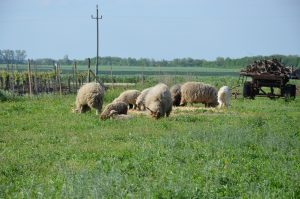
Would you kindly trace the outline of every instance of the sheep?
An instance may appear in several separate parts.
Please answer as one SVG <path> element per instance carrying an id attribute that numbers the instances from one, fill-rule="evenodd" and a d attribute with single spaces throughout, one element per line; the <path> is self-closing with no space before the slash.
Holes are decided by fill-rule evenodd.
<path id="1" fill-rule="evenodd" d="M 129 106 L 131 109 L 133 105 L 133 109 L 136 109 L 137 105 L 136 107 L 136 101 L 137 97 L 141 94 L 141 92 L 137 90 L 128 90 L 123 92 L 118 97 L 112 101 L 114 102 L 112 103 L 116 102 L 123 102 L 129 105 Z"/>
<path id="2" fill-rule="evenodd" d="M 146 110 L 145 105 L 145 98 L 148 93 L 152 87 L 149 88 L 145 89 L 141 92 L 141 94 L 137 97 L 136 102 L 136 104 L 139 110 L 145 111 Z"/>
<path id="3" fill-rule="evenodd" d="M 175 85 L 173 85 L 170 89 L 172 100 L 173 106 L 178 106 L 180 105 L 181 97 L 181 85 L 177 84 Z"/>
<path id="4" fill-rule="evenodd" d="M 180 105 L 183 106 L 187 104 L 188 103 L 201 103 L 205 104 L 205 107 L 214 107 L 218 105 L 217 96 L 217 90 L 213 86 L 199 82 L 185 82 L 181 87 L 181 100 Z"/>
<path id="5" fill-rule="evenodd" d="M 100 116 L 100 119 L 103 120 L 107 119 L 111 117 L 111 111 L 113 110 L 117 112 L 118 115 L 119 114 L 127 114 L 128 109 L 128 105 L 126 103 L 122 102 L 113 102 L 115 103 L 111 103 L 107 105 L 103 111 Z M 116 114 L 116 113 L 112 112 L 115 114 Z"/>
<path id="6" fill-rule="evenodd" d="M 145 98 L 145 106 L 148 110 L 148 113 L 150 113 L 150 117 L 151 116 L 155 118 L 158 119 L 165 116 L 168 117 L 170 114 L 172 110 L 172 100 L 170 91 L 168 87 L 164 84 L 160 83 L 161 84 L 158 84 L 149 90 L 149 91 Z"/>
<path id="7" fill-rule="evenodd" d="M 119 113 L 115 110 L 111 110 L 109 116 L 111 119 L 120 120 L 125 120 L 132 119 L 133 117 L 132 115 L 122 114 L 117 114 Z"/>
<path id="8" fill-rule="evenodd" d="M 228 86 L 224 86 L 220 88 L 218 92 L 218 98 L 219 108 L 223 108 L 224 107 L 228 108 L 230 104 L 230 100 L 231 94 L 230 88 Z"/>
<path id="9" fill-rule="evenodd" d="M 75 106 L 76 106 L 74 111 L 78 113 L 84 113 L 92 108 L 95 108 L 96 110 L 96 114 L 98 115 L 102 108 L 103 102 L 103 98 L 105 93 L 105 89 L 102 85 L 98 83 L 92 82 L 93 83 L 88 83 L 80 87 L 80 89 L 79 89 L 76 97 Z"/>

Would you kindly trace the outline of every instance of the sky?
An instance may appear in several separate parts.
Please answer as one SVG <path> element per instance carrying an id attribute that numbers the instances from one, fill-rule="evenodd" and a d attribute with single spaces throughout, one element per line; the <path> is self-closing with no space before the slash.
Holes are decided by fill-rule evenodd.
<path id="1" fill-rule="evenodd" d="M 99 4 L 99 12 L 102 16 L 102 20 L 99 20 L 99 50 L 100 56 L 109 56 L 141 58 L 147 58 L 159 60 L 163 59 L 186 58 L 213 60 L 218 57 L 238 58 L 248 56 L 281 54 L 286 55 L 300 55 L 300 0 L 294 0 L 97 0 L 0 0 L 0 49 L 26 50 L 28 58 L 51 58 L 58 59 L 68 55 L 70 59 L 82 59 L 96 56 L 96 20 L 91 19 L 91 15 L 96 15 L 96 4 Z"/>

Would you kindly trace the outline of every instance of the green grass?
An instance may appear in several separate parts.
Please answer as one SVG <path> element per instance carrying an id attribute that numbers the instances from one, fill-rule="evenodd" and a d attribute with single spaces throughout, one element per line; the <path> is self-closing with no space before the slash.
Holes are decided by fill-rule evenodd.
<path id="1" fill-rule="evenodd" d="M 100 121 L 94 111 L 80 115 L 71 112 L 75 98 L 73 95 L 63 96 L 44 95 L 30 99 L 26 97 L 9 99 L 0 103 L 0 198 L 113 198 L 120 197 L 153 198 L 300 198 L 300 98 L 290 102 L 282 100 L 270 100 L 266 98 L 259 98 L 255 100 L 233 99 L 231 108 L 227 111 L 216 111 L 200 108 L 196 110 L 175 110 L 169 118 L 154 120 L 142 115 L 127 121 L 118 121 L 112 120 Z M 105 103 L 110 102 L 121 90 L 109 90 L 105 98 Z"/>

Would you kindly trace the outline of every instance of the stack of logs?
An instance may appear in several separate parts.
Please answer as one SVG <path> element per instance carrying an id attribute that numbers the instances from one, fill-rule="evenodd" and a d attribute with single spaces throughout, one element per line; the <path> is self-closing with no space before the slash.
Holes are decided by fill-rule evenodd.
<path id="1" fill-rule="evenodd" d="M 249 73 L 264 74 L 270 74 L 277 75 L 290 76 L 293 71 L 292 67 L 289 67 L 285 66 L 282 64 L 276 59 L 272 59 L 270 60 L 259 60 L 254 62 L 254 63 L 247 66 L 246 69 L 241 70 L 241 72 Z"/>

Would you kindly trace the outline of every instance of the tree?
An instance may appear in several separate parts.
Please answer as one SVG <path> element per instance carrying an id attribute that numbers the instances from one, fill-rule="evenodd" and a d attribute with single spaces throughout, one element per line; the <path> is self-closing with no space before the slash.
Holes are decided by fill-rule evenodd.
<path id="1" fill-rule="evenodd" d="M 27 54 L 26 56 L 26 51 L 24 50 L 17 50 L 15 51 L 15 55 L 16 63 L 22 64 L 23 62 L 24 64 Z"/>
<path id="2" fill-rule="evenodd" d="M 68 55 L 65 55 L 62 60 L 58 60 L 63 64 L 64 64 L 68 65 L 71 64 L 71 60 L 69 59 Z"/>

